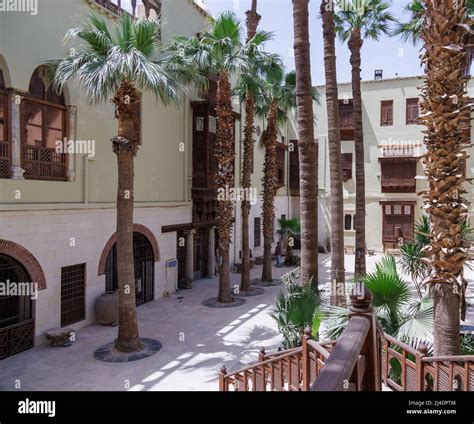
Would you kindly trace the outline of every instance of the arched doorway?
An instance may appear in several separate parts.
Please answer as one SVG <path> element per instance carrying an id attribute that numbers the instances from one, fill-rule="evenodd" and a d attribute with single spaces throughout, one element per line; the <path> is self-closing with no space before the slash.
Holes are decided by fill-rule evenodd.
<path id="1" fill-rule="evenodd" d="M 155 259 L 152 245 L 148 239 L 144 234 L 138 232 L 134 232 L 133 237 L 134 263 L 136 290 L 136 304 L 140 305 L 154 300 L 154 265 Z M 106 284 L 106 291 L 116 291 L 118 287 L 117 262 L 117 251 L 115 242 L 107 257 L 105 266 Z"/>
<path id="2" fill-rule="evenodd" d="M 0 294 L 0 360 L 32 347 L 34 342 L 34 306 L 32 297 L 32 293 L 24 290 L 25 284 L 30 284 L 31 280 L 30 276 L 22 264 L 10 256 L 0 253 L 0 282 L 6 285 Z M 26 293 L 26 295 L 20 295 L 13 293 L 13 287 L 12 283 L 16 283 L 17 293 Z M 9 290 L 6 289 L 9 282 Z"/>

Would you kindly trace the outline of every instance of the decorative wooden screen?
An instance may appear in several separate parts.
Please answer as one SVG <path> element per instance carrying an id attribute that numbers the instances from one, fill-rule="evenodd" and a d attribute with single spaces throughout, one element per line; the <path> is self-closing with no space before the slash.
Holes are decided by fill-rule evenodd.
<path id="1" fill-rule="evenodd" d="M 254 248 L 260 247 L 261 245 L 261 219 L 260 217 L 256 217 L 255 219 L 254 217 Z"/>
<path id="2" fill-rule="evenodd" d="M 381 158 L 381 190 L 385 193 L 407 193 L 416 192 L 416 182 L 415 178 L 417 161 L 415 159 L 389 158 Z"/>
<path id="3" fill-rule="evenodd" d="M 381 126 L 392 126 L 393 124 L 393 100 L 389 100 L 385 101 L 381 101 Z"/>
<path id="4" fill-rule="evenodd" d="M 383 243 L 394 243 L 398 244 L 401 238 L 403 238 L 403 242 L 411 241 L 413 239 L 414 229 L 414 217 L 416 202 L 393 201 L 393 202 L 382 202 L 383 224 Z"/>
<path id="5" fill-rule="evenodd" d="M 353 105 L 353 99 L 346 99 L 344 100 L 339 100 L 340 127 L 341 129 L 341 140 L 354 140 L 354 128 Z"/>
<path id="6" fill-rule="evenodd" d="M 352 179 L 352 166 L 353 160 L 352 162 L 353 157 L 352 153 L 342 153 L 341 155 L 342 169 L 343 181 L 346 182 Z"/>
<path id="7" fill-rule="evenodd" d="M 29 97 L 25 97 L 21 104 L 21 124 L 22 166 L 25 171 L 24 177 L 28 179 L 53 180 L 67 180 L 67 153 L 57 153 L 56 148 L 57 141 L 63 142 L 67 134 L 67 115 L 63 96 L 55 92 L 50 85 L 48 89 L 43 82 L 42 74 L 43 70 L 40 66 L 32 75 L 29 88 Z"/>
<path id="8" fill-rule="evenodd" d="M 86 265 L 84 264 L 72 265 L 74 266 L 63 267 L 61 270 L 61 328 L 81 321 L 85 319 L 85 292 L 86 270 Z"/>
<path id="9" fill-rule="evenodd" d="M 407 125 L 412 124 L 418 124 L 419 112 L 419 99 L 417 98 L 411 98 L 406 100 L 406 123 Z"/>
<path id="10" fill-rule="evenodd" d="M 125 11 L 129 13 L 133 16 L 140 19 L 146 18 L 152 20 L 161 19 L 161 0 L 95 0 L 95 2 L 109 11 L 117 15 L 121 15 Z"/>
<path id="11" fill-rule="evenodd" d="M 277 157 L 276 159 L 277 173 L 278 185 L 280 186 L 284 186 L 285 182 L 285 152 L 287 148 L 284 144 L 280 143 L 277 143 L 276 147 L 276 153 Z"/>
<path id="12" fill-rule="evenodd" d="M 289 183 L 290 187 L 290 190 L 298 192 L 300 188 L 299 164 L 298 140 L 290 140 L 290 144 L 292 147 L 289 154 L 290 168 L 290 179 Z"/>

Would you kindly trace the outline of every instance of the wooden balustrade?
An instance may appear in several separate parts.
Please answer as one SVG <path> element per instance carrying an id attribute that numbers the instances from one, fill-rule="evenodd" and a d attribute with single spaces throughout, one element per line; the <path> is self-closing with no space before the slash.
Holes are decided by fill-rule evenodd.
<path id="1" fill-rule="evenodd" d="M 310 390 L 315 391 L 381 391 L 380 368 L 380 339 L 381 333 L 371 305 L 372 294 L 363 285 L 358 284 L 350 296 L 351 302 L 349 321 L 345 329 L 326 362 L 324 367 Z"/>

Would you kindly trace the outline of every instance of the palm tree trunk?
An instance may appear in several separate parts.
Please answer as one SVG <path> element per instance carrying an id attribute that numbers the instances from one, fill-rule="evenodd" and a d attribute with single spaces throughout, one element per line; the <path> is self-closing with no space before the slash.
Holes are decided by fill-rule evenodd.
<path id="1" fill-rule="evenodd" d="M 467 192 L 463 189 L 464 180 L 463 163 L 467 157 L 463 145 L 469 140 L 462 128 L 462 123 L 470 120 L 470 107 L 464 107 L 468 104 L 467 97 L 467 78 L 465 77 L 466 49 L 455 49 L 466 44 L 468 33 L 458 24 L 466 24 L 465 0 L 446 0 L 440 1 L 424 0 L 426 11 L 425 25 L 421 34 L 425 50 L 422 61 L 425 65 L 425 81 L 422 88 L 421 123 L 426 126 L 425 137 L 427 152 L 424 158 L 425 172 L 428 178 L 429 189 L 424 192 L 425 206 L 430 216 L 431 226 L 431 241 L 428 247 L 432 270 L 430 280 L 434 302 L 434 355 L 455 355 L 460 353 L 460 299 L 463 288 L 462 274 L 467 255 L 462 245 L 462 225 L 468 214 L 468 202 L 462 195 Z"/>
<path id="2" fill-rule="evenodd" d="M 133 105 L 140 100 L 132 83 L 124 82 L 113 99 L 116 109 L 116 115 L 118 119 L 118 136 L 113 139 L 113 148 L 117 156 L 118 172 L 117 213 L 117 261 L 119 304 L 119 320 L 118 337 L 116 343 L 116 350 L 123 352 L 132 352 L 141 350 L 143 347 L 139 337 L 136 309 L 136 297 L 134 267 L 133 244 L 134 179 L 134 158 L 138 149 L 134 127 Z"/>
<path id="3" fill-rule="evenodd" d="M 233 166 L 234 158 L 233 132 L 234 122 L 231 94 L 230 74 L 226 71 L 222 71 L 219 75 L 217 91 L 217 104 L 216 111 L 218 122 L 216 148 L 216 153 L 218 164 L 218 168 L 216 176 L 216 185 L 217 189 L 223 192 L 227 192 L 233 186 L 234 172 Z M 227 198 L 222 198 L 217 201 L 216 214 L 218 237 L 219 235 L 219 250 L 221 258 L 221 263 L 219 273 L 219 281 L 218 302 L 223 303 L 231 303 L 233 299 L 230 286 L 230 257 L 229 252 L 233 213 L 233 207 L 231 199 Z"/>
<path id="4" fill-rule="evenodd" d="M 328 120 L 328 136 L 330 171 L 330 182 L 331 192 L 330 199 L 331 233 L 331 304 L 340 306 L 344 306 L 345 302 L 344 290 L 345 280 L 344 251 L 344 236 L 343 217 L 344 213 L 342 168 L 340 124 L 337 80 L 335 42 L 334 13 L 332 7 L 327 7 L 327 0 L 322 0 L 321 11 L 323 26 L 324 56 L 326 83 L 326 97 Z"/>
<path id="5" fill-rule="evenodd" d="M 262 281 L 267 282 L 271 282 L 273 278 L 272 273 L 272 244 L 273 240 L 275 215 L 274 208 L 274 200 L 277 188 L 276 148 L 277 134 L 277 122 L 278 104 L 274 102 L 269 113 L 267 126 L 264 137 L 265 155 L 263 171 L 264 172 L 263 183 L 263 204 L 262 208 L 263 226 L 264 248 L 264 255 L 262 273 Z"/>
<path id="6" fill-rule="evenodd" d="M 360 276 L 365 275 L 366 271 L 366 250 L 365 217 L 366 212 L 365 201 L 365 165 L 362 111 L 361 80 L 361 50 L 363 42 L 360 32 L 360 30 L 353 30 L 348 43 L 351 54 L 350 62 L 352 67 L 353 114 L 354 118 L 354 130 L 356 189 L 356 211 L 355 228 L 356 232 L 355 249 L 355 267 L 354 276 Z"/>
<path id="7" fill-rule="evenodd" d="M 241 285 L 240 289 L 243 293 L 251 291 L 250 278 L 250 254 L 249 231 L 249 218 L 251 206 L 248 196 L 250 192 L 251 184 L 251 177 L 253 165 L 253 157 L 254 143 L 253 139 L 254 129 L 254 117 L 255 103 L 252 93 L 247 91 L 245 107 L 245 122 L 244 140 L 242 185 L 244 189 L 244 193 L 248 193 L 242 203 L 242 264 Z M 247 43 L 255 36 L 260 19 L 260 15 L 257 14 L 257 0 L 253 0 L 251 10 L 247 11 Z"/>
<path id="8" fill-rule="evenodd" d="M 297 78 L 296 90 L 297 102 L 298 141 L 299 151 L 300 173 L 300 203 L 301 225 L 301 279 L 304 284 L 318 285 L 318 146 L 314 136 L 314 122 L 312 94 L 309 33 L 309 15 L 308 6 L 309 0 L 293 0 L 294 41 L 295 67 Z"/>

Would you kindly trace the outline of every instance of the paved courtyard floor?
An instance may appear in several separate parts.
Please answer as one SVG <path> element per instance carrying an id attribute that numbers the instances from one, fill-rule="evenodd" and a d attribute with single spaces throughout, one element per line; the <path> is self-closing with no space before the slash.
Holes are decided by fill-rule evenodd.
<path id="1" fill-rule="evenodd" d="M 57 348 L 41 345 L 0 362 L 0 390 L 95 390 L 120 391 L 124 390 L 145 391 L 218 390 L 218 372 L 223 364 L 230 370 L 234 370 L 256 360 L 260 347 L 265 346 L 269 352 L 276 350 L 282 339 L 268 313 L 273 309 L 275 296 L 281 291 L 281 286 L 265 288 L 265 295 L 246 298 L 246 304 L 235 308 L 211 309 L 201 305 L 203 300 L 217 295 L 217 278 L 196 281 L 192 290 L 184 290 L 165 298 L 138 307 L 140 336 L 158 339 L 164 346 L 157 354 L 141 361 L 119 364 L 103 363 L 94 359 L 93 354 L 98 347 L 115 339 L 118 328 L 91 325 L 77 332 L 77 341 L 69 348 Z M 330 261 L 328 255 L 320 255 L 320 282 L 329 281 Z M 347 256 L 346 261 L 349 279 L 354 260 L 354 256 Z M 278 277 L 289 271 L 289 268 L 274 269 L 274 276 Z M 367 257 L 369 271 L 373 268 L 378 257 Z M 252 270 L 252 278 L 259 277 L 261 270 L 260 265 Z M 233 284 L 240 283 L 240 274 L 231 274 Z M 469 280 L 474 281 L 473 275 L 470 270 Z"/>

